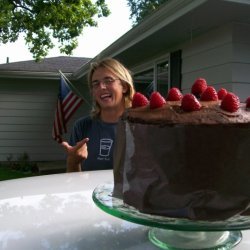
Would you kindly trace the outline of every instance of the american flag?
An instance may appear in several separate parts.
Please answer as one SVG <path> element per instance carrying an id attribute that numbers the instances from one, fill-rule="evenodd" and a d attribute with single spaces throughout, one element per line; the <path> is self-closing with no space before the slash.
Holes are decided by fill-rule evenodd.
<path id="1" fill-rule="evenodd" d="M 57 101 L 57 105 L 55 113 L 55 117 L 53 126 L 52 135 L 53 139 L 60 143 L 62 142 L 62 135 L 67 132 L 67 123 L 71 117 L 83 102 L 83 99 L 73 93 L 67 83 L 66 79 L 61 75 L 60 85 L 58 97 Z"/>

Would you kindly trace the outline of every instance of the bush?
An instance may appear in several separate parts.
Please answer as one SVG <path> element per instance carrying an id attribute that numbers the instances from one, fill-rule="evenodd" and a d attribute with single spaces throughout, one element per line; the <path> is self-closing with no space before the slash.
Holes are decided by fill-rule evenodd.
<path id="1" fill-rule="evenodd" d="M 25 152 L 21 155 L 20 155 L 15 161 L 13 156 L 11 153 L 7 158 L 7 164 L 4 164 L 5 166 L 10 168 L 10 169 L 22 172 L 34 173 L 38 173 L 38 170 L 37 163 L 33 162 L 30 161 L 29 155 Z"/>

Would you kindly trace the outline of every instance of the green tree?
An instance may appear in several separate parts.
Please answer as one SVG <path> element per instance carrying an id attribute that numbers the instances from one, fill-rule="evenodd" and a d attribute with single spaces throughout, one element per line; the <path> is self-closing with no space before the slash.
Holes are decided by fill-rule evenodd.
<path id="1" fill-rule="evenodd" d="M 135 25 L 142 21 L 144 18 L 155 10 L 162 4 L 168 1 L 169 0 L 127 0 L 128 4 L 128 5 L 130 8 L 130 18 L 133 22 L 133 25 Z"/>
<path id="2" fill-rule="evenodd" d="M 15 42 L 18 38 L 20 34 L 24 34 L 24 38 L 28 46 L 29 50 L 37 61 L 45 57 L 48 53 L 55 45 L 56 40 L 59 44 L 60 52 L 70 55 L 77 46 L 77 37 L 82 34 L 84 28 L 88 26 L 97 26 L 96 17 L 106 17 L 111 13 L 107 5 L 104 0 L 98 0 L 94 3 L 90 0 L 0 0 L 0 43 L 5 44 L 9 42 Z"/>

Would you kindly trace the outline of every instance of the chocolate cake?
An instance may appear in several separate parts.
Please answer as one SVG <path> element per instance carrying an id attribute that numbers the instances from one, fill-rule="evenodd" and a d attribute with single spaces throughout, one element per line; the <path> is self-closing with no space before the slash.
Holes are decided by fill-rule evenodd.
<path id="1" fill-rule="evenodd" d="M 223 220 L 238 214 L 248 214 L 250 206 L 250 112 L 245 103 L 241 103 L 235 112 L 222 109 L 221 100 L 213 101 L 199 101 L 199 109 L 192 111 L 184 111 L 181 101 L 165 101 L 160 108 L 151 109 L 149 104 L 142 107 L 131 108 L 126 111 L 118 124 L 114 158 L 114 185 L 113 196 L 123 199 L 124 203 L 132 206 L 144 213 L 156 214 L 171 217 L 188 218 L 194 220 Z"/>

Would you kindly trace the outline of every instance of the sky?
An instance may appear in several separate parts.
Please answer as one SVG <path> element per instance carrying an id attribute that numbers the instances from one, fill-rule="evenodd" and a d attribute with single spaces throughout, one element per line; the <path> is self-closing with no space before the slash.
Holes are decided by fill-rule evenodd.
<path id="1" fill-rule="evenodd" d="M 106 0 L 107 3 L 112 13 L 107 17 L 97 19 L 98 23 L 98 27 L 89 27 L 85 28 L 82 35 L 78 39 L 78 46 L 73 52 L 72 56 L 81 57 L 93 57 L 95 56 L 124 34 L 132 28 L 132 22 L 129 18 L 130 12 L 129 8 L 127 5 L 127 0 Z M 34 60 L 31 53 L 28 50 L 28 48 L 23 38 L 20 36 L 16 43 L 0 44 L 0 64 L 6 63 L 8 57 L 10 63 L 14 62 L 32 60 Z M 53 48 L 50 52 L 47 57 L 55 57 L 65 55 L 60 53 L 58 48 Z"/>

